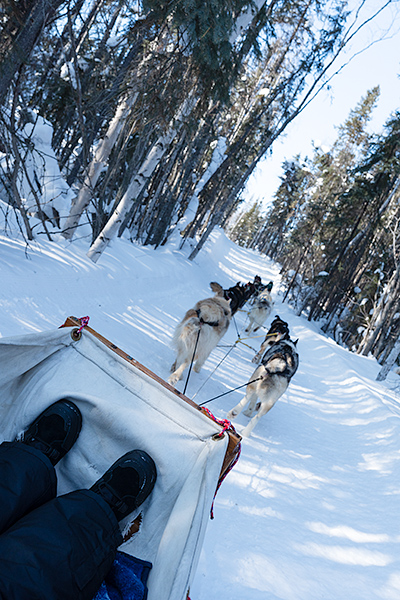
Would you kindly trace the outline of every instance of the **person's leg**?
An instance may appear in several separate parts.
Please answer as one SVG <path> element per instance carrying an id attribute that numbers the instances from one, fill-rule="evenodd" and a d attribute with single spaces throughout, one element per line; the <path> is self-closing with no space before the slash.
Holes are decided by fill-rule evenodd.
<path id="1" fill-rule="evenodd" d="M 2 533 L 30 511 L 55 497 L 57 485 L 55 470 L 49 461 L 42 453 L 19 442 L 5 442 L 0 445 L 0 533 Z"/>
<path id="2" fill-rule="evenodd" d="M 0 598 L 6 600 L 91 600 L 100 586 L 113 563 L 117 547 L 122 543 L 122 538 L 116 517 L 105 501 L 97 494 L 89 490 L 80 490 L 56 498 L 34 510 L 21 519 L 0 536 Z"/>
<path id="3" fill-rule="evenodd" d="M 29 426 L 24 433 L 21 440 L 16 442 L 5 442 L 0 445 L 0 534 L 30 511 L 56 496 L 56 475 L 53 467 L 68 451 L 76 440 L 81 429 L 82 419 L 79 409 L 71 401 L 63 399 L 50 406 L 37 417 Z"/>
<path id="4" fill-rule="evenodd" d="M 26 515 L 0 537 L 0 598 L 10 600 L 91 600 L 111 567 L 118 547 L 122 542 L 118 521 L 127 516 L 145 500 L 153 489 L 156 479 L 156 469 L 151 457 L 141 450 L 134 450 L 121 457 L 89 490 L 79 490 L 54 499 Z"/>

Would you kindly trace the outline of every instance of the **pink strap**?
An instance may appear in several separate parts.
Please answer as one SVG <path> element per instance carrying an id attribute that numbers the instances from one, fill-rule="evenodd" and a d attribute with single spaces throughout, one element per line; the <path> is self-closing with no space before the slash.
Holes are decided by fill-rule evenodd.
<path id="1" fill-rule="evenodd" d="M 83 329 L 85 327 L 88 325 L 90 317 L 88 316 L 83 317 L 79 318 L 79 320 L 81 324 L 80 328 L 78 329 L 77 333 L 80 333 Z"/>
<path id="2" fill-rule="evenodd" d="M 212 503 L 210 517 L 214 520 L 214 504 L 217 493 L 222 483 L 226 477 L 233 468 L 237 463 L 239 459 L 241 452 L 241 445 L 239 441 L 239 448 L 236 456 L 234 460 L 224 474 L 219 479 Z M 202 410 L 206 412 L 210 417 L 213 420 L 223 427 L 222 431 L 215 436 L 219 438 L 222 437 L 227 430 L 231 430 L 235 433 L 237 432 L 229 420 L 224 419 L 222 420 L 217 418 L 213 415 L 209 409 L 203 407 Z"/>

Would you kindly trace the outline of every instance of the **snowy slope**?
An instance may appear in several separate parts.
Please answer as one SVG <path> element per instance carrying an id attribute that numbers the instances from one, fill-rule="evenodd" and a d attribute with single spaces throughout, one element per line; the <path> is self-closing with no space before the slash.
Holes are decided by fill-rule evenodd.
<path id="1" fill-rule="evenodd" d="M 187 260 L 189 248 L 178 251 L 175 241 L 156 251 L 119 240 L 113 243 L 96 266 L 86 258 L 87 241 L 34 242 L 28 250 L 15 232 L 12 239 L 0 231 L 0 336 L 11 336 L 58 327 L 68 315 L 89 316 L 91 326 L 166 380 L 174 355 L 169 345 L 175 325 L 197 300 L 211 295 L 208 282 L 215 280 L 227 287 L 239 281 L 251 281 L 257 272 L 264 281 L 274 280 L 274 308 L 270 321 L 276 313 L 289 322 L 293 337 L 299 337 L 300 366 L 287 392 L 260 422 L 249 439 L 244 441 L 241 459 L 220 488 L 215 505 L 215 519 L 210 521 L 191 595 L 192 600 L 218 600 L 238 597 L 247 600 L 398 600 L 400 596 L 400 402 L 395 390 L 397 378 L 393 373 L 383 385 L 374 381 L 379 368 L 374 359 L 356 356 L 337 345 L 304 319 L 297 316 L 279 297 L 279 267 L 266 258 L 232 244 L 221 231 L 216 231 L 194 263 Z M 235 344 L 246 323 L 246 312 L 239 312 L 219 348 L 214 351 L 200 374 L 192 373 L 186 394 L 200 404 L 246 382 L 254 370 L 251 358 L 263 339 L 256 336 Z M 242 397 L 242 389 L 206 404 L 220 418 Z M 241 414 L 235 424 L 239 433 L 247 419 Z"/>

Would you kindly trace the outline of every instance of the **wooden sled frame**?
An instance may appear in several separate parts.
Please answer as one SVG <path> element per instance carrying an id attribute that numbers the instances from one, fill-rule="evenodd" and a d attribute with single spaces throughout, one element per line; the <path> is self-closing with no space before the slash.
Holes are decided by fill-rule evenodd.
<path id="1" fill-rule="evenodd" d="M 201 407 L 143 365 L 93 329 L 86 325 L 83 329 L 100 341 L 108 348 L 149 377 L 154 380 L 197 410 L 201 412 L 211 420 L 213 420 L 206 410 Z M 235 463 L 240 449 L 241 437 L 232 427 L 224 432 L 229 436 L 228 444 L 221 470 L 219 485 Z M 71 333 L 72 337 L 76 340 L 80 339 L 82 324 L 79 318 L 69 316 L 60 328 L 65 327 L 76 327 Z"/>

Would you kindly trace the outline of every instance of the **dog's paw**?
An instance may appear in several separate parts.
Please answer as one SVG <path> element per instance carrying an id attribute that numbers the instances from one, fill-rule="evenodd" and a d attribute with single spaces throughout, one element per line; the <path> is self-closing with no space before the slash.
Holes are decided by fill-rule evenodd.
<path id="1" fill-rule="evenodd" d="M 227 420 L 231 420 L 230 421 L 235 419 L 238 413 L 236 411 L 232 410 L 227 413 L 226 418 Z"/>
<path id="2" fill-rule="evenodd" d="M 198 366 L 200 365 L 195 364 L 193 368 L 194 372 L 199 373 L 201 371 L 202 365 Z"/>
<path id="3" fill-rule="evenodd" d="M 173 386 L 179 381 L 179 377 L 175 374 L 172 374 L 168 379 L 168 383 Z"/>
<path id="4" fill-rule="evenodd" d="M 254 416 L 254 411 L 249 409 L 247 409 L 243 411 L 243 415 L 245 415 L 247 417 L 252 418 L 250 417 Z"/>

